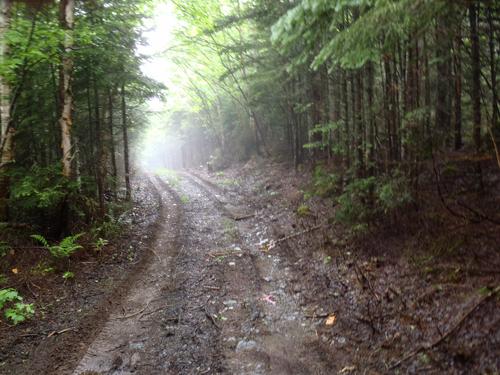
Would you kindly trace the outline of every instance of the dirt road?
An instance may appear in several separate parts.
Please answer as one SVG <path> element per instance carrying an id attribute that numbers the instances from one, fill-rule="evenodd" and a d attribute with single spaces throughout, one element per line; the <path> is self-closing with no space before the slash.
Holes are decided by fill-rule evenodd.
<path id="1" fill-rule="evenodd" d="M 214 373 L 241 374 L 325 374 L 332 373 L 320 350 L 313 320 L 305 316 L 297 302 L 296 294 L 288 283 L 292 276 L 286 260 L 262 251 L 266 230 L 260 227 L 258 218 L 243 197 L 227 194 L 193 175 L 185 173 L 165 181 L 155 177 L 153 182 L 162 195 L 161 221 L 154 247 L 150 249 L 152 261 L 142 274 L 137 277 L 123 303 L 110 316 L 102 331 L 90 346 L 72 374 L 210 374 Z"/>

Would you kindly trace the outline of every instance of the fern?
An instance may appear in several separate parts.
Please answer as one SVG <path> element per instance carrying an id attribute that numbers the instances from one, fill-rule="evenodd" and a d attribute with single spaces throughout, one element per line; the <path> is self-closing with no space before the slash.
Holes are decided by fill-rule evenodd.
<path id="1" fill-rule="evenodd" d="M 50 246 L 46 239 L 41 235 L 34 234 L 36 235 L 31 235 L 30 237 L 36 240 L 41 243 L 44 247 L 48 249 Z"/>
<path id="2" fill-rule="evenodd" d="M 70 256 L 78 250 L 84 248 L 75 242 L 85 233 L 81 233 L 76 235 L 65 237 L 59 244 L 55 245 L 50 245 L 44 237 L 40 235 L 31 235 L 31 237 L 41 243 L 43 247 L 47 249 L 53 257 L 58 258 L 66 258 Z"/>

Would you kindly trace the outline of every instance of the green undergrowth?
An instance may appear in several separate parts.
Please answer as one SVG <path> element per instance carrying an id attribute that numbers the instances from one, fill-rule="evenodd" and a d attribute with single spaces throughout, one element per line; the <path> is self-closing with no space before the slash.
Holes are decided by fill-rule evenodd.
<path id="1" fill-rule="evenodd" d="M 332 200 L 336 207 L 335 216 L 335 221 L 350 228 L 352 232 L 364 232 L 378 217 L 391 215 L 396 211 L 405 207 L 412 202 L 412 197 L 409 180 L 399 171 L 395 171 L 389 175 L 362 177 L 355 177 L 353 173 L 347 173 L 347 178 L 337 173 L 326 170 L 323 166 L 317 166 L 313 173 L 312 182 L 303 197 L 306 201 L 315 196 Z M 297 210 L 298 216 L 305 216 L 309 214 L 309 208 L 304 202 Z"/>
<path id="2" fill-rule="evenodd" d="M 160 168 L 155 171 L 155 175 L 156 174 L 167 181 L 172 187 L 178 187 L 180 183 L 181 179 L 181 178 L 177 172 L 173 170 L 165 168 Z"/>
<path id="3" fill-rule="evenodd" d="M 0 289 L 0 311 L 3 311 L 5 318 L 15 325 L 23 322 L 30 318 L 34 315 L 35 311 L 33 304 L 27 304 L 23 302 L 23 298 L 18 292 L 18 291 L 12 288 L 5 289 Z"/>

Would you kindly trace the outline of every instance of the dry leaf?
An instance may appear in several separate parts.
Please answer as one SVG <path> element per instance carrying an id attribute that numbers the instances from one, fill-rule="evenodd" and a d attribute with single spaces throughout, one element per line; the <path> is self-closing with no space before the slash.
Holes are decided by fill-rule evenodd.
<path id="1" fill-rule="evenodd" d="M 333 314 L 331 314 L 331 316 L 330 314 L 326 320 L 325 325 L 329 326 L 333 326 L 335 324 L 336 320 L 336 316 Z"/>
<path id="2" fill-rule="evenodd" d="M 12 269 L 12 273 L 17 274 L 19 273 L 19 270 L 17 268 L 13 268 L 15 269 Z"/>

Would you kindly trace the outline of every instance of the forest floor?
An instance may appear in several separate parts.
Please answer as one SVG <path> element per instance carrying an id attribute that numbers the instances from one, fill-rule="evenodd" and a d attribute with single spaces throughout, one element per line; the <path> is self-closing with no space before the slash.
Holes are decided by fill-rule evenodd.
<path id="1" fill-rule="evenodd" d="M 308 172 L 297 173 L 280 164 L 252 160 L 245 164 L 212 175 L 202 170 L 160 173 L 160 177 L 144 176 L 139 191 L 139 203 L 132 212 L 134 219 L 123 240 L 98 259 L 80 260 L 75 280 L 53 285 L 30 279 L 18 287 L 32 290 L 35 303 L 43 306 L 44 317 L 14 328 L 0 325 L 0 373 L 5 374 L 322 374 L 376 374 L 399 373 L 460 374 L 497 374 L 500 370 L 500 324 L 498 291 L 500 262 L 498 226 L 486 223 L 470 228 L 437 228 L 433 231 L 419 223 L 420 230 L 408 229 L 403 222 L 359 238 L 328 222 L 335 209 L 329 200 L 314 198 L 307 201 L 308 210 L 297 211 L 310 176 Z"/>

